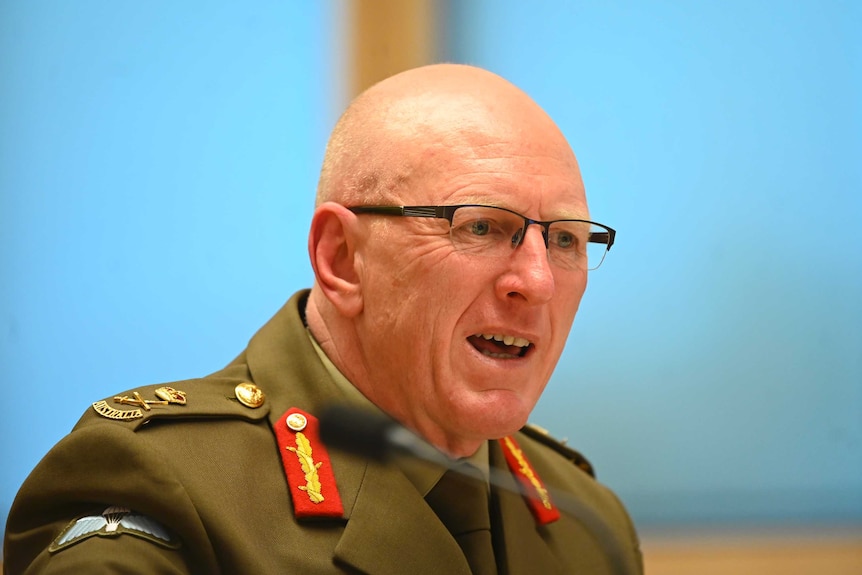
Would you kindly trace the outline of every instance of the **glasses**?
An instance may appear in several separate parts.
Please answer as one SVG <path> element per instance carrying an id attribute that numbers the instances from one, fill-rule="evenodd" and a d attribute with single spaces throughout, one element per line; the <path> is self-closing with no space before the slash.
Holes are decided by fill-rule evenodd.
<path id="1" fill-rule="evenodd" d="M 523 242 L 528 226 L 535 224 L 541 227 L 549 261 L 561 268 L 575 270 L 594 270 L 600 266 L 614 242 L 616 230 L 588 220 L 566 219 L 547 221 L 533 220 L 506 208 L 478 205 L 456 205 L 452 206 L 356 206 L 347 208 L 355 214 L 368 214 L 446 219 L 450 225 L 450 236 L 454 247 L 459 251 L 479 256 L 499 258 L 506 257 Z"/>

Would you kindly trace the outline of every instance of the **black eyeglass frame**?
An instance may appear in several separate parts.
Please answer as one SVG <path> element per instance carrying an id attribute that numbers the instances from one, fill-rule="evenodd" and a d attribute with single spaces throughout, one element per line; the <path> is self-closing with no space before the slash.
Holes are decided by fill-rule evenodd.
<path id="1" fill-rule="evenodd" d="M 591 224 L 603 228 L 607 232 L 590 232 L 588 242 L 607 245 L 605 252 L 608 252 L 614 243 L 616 231 L 606 225 L 588 220 L 566 218 L 548 221 L 534 220 L 507 208 L 477 204 L 464 204 L 462 205 L 430 206 L 386 206 L 380 205 L 347 207 L 347 209 L 356 214 L 372 214 L 411 217 L 422 217 L 446 219 L 452 225 L 454 214 L 457 209 L 466 207 L 487 208 L 492 208 L 506 211 L 523 219 L 525 223 L 522 234 L 513 248 L 521 245 L 525 237 L 528 226 L 535 224 L 542 226 L 542 233 L 546 248 L 549 248 L 549 225 L 559 222 L 575 222 Z"/>

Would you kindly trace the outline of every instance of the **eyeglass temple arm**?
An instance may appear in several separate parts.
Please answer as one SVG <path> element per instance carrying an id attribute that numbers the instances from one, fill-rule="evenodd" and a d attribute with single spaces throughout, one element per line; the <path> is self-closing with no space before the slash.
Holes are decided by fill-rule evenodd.
<path id="1" fill-rule="evenodd" d="M 612 246 L 614 242 L 615 237 L 615 233 L 610 230 L 603 232 L 591 232 L 589 235 L 588 241 L 594 243 L 598 243 L 607 245 L 608 252 Z"/>
<path id="2" fill-rule="evenodd" d="M 403 208 L 400 206 L 356 206 L 347 208 L 352 212 L 358 214 L 364 214 L 362 213 L 370 214 L 393 215 L 403 215 Z"/>
<path id="3" fill-rule="evenodd" d="M 359 214 L 363 213 L 374 214 L 419 217 L 444 218 L 451 221 L 452 215 L 458 206 L 357 206 L 347 208 L 354 213 Z"/>

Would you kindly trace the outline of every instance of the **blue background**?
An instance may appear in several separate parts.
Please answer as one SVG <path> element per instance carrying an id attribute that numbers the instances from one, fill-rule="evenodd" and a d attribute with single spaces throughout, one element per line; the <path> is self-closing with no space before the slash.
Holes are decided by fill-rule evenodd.
<path id="1" fill-rule="evenodd" d="M 0 475 L 0 518 L 4 521 L 17 488 L 44 453 L 70 429 L 91 402 L 135 386 L 202 375 L 220 369 L 244 348 L 249 338 L 297 288 L 309 286 L 312 276 L 305 248 L 317 177 L 327 136 L 342 106 L 339 43 L 332 40 L 341 17 L 326 3 L 147 2 L 77 1 L 7 2 L 0 3 L 0 76 L 4 84 L 0 106 L 0 362 L 3 370 L 0 433 L 5 468 Z"/>
<path id="2" fill-rule="evenodd" d="M 862 523 L 862 86 L 862 4 L 848 1 L 530 2 L 485 0 L 452 4 L 449 50 L 453 58 L 491 68 L 524 88 L 557 120 L 579 157 L 594 218 L 619 230 L 617 242 L 600 270 L 593 273 L 565 355 L 534 417 L 592 457 L 602 479 L 617 489 L 642 525 L 689 524 Z"/>
<path id="3" fill-rule="evenodd" d="M 533 419 L 584 452 L 625 501 L 641 527 L 715 524 L 862 523 L 862 88 L 862 5 L 850 1 L 604 2 L 481 1 L 448 3 L 443 58 L 487 66 L 523 87 L 557 120 L 580 158 L 594 217 L 618 229 L 618 242 L 589 286 L 564 357 Z M 326 136 L 344 104 L 344 2 L 119 2 L 43 0 L 0 4 L 0 364 L 3 368 L 0 432 L 5 470 L 0 476 L 0 519 L 29 470 L 95 400 L 134 386 L 203 375 L 227 363 L 293 291 L 311 284 L 304 243 Z"/>

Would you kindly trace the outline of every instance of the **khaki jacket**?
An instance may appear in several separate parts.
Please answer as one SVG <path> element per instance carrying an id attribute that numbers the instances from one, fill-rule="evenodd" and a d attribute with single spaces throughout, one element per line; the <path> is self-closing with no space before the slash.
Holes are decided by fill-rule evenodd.
<path id="1" fill-rule="evenodd" d="M 169 386 L 186 392 L 187 404 L 154 407 L 139 418 L 126 421 L 110 419 L 90 409 L 72 432 L 45 456 L 23 485 L 11 509 L 5 539 L 4 573 L 125 573 L 276 574 L 361 573 L 385 575 L 469 575 L 469 568 L 457 544 L 401 469 L 330 449 L 332 469 L 344 509 L 343 517 L 296 519 L 273 426 L 288 409 L 296 407 L 314 415 L 330 403 L 345 400 L 315 353 L 298 313 L 308 292 L 299 292 L 253 337 L 245 351 L 224 370 L 204 378 L 173 383 Z M 522 496 L 493 488 L 499 511 L 494 529 L 500 574 L 611 573 L 598 539 L 577 520 L 565 515 L 554 523 L 538 528 Z M 529 461 L 546 486 L 561 490 L 604 518 L 631 573 L 642 572 L 637 540 L 631 521 L 616 497 L 573 463 L 575 453 L 535 434 L 515 435 Z M 122 535 L 88 537 L 54 551 L 59 536 L 75 518 L 99 515 L 108 506 L 123 506 L 156 522 L 171 533 L 171 538 Z M 254 382 L 266 395 L 264 403 L 255 409 L 237 401 L 235 387 L 241 382 Z M 507 469 L 498 443 L 490 443 L 491 467 Z M 156 386 L 134 389 L 145 399 L 155 399 Z M 127 409 L 106 399 L 113 408 Z"/>

